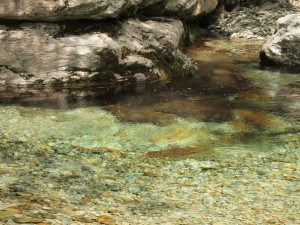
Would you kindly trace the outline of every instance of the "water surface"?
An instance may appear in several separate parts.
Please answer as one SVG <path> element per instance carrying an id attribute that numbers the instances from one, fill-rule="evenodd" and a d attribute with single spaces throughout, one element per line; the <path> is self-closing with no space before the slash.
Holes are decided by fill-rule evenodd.
<path id="1" fill-rule="evenodd" d="M 93 222 L 100 212 L 113 215 L 122 224 L 201 224 L 297 224 L 300 220 L 297 216 L 299 193 L 300 121 L 300 72 L 279 68 L 262 67 L 259 63 L 258 54 L 261 43 L 256 41 L 226 40 L 205 40 L 186 50 L 198 62 L 199 72 L 195 77 L 174 79 L 152 84 L 121 84 L 116 87 L 94 87 L 89 89 L 15 90 L 0 90 L 0 198 L 0 222 L 11 223 L 21 216 L 40 218 L 52 224 L 57 224 Z"/>
<path id="2" fill-rule="evenodd" d="M 220 157 L 230 157 L 230 147 L 234 150 L 238 148 L 251 151 L 267 151 L 280 148 L 287 148 L 298 149 L 299 143 L 300 99 L 299 101 L 300 85 L 299 72 L 289 71 L 282 68 L 273 69 L 260 67 L 258 53 L 261 43 L 237 40 L 208 40 L 203 41 L 188 49 L 188 54 L 198 62 L 200 70 L 194 78 L 179 78 L 157 84 L 121 85 L 117 87 L 93 88 L 89 90 L 75 89 L 51 90 L 24 90 L 12 91 L 2 90 L 1 95 L 1 133 L 13 139 L 24 139 L 32 141 L 36 139 L 45 144 L 49 141 L 57 142 L 62 141 L 74 146 L 89 148 L 101 146 L 123 150 L 129 149 L 144 154 L 148 152 L 168 150 L 168 154 L 163 155 L 172 157 L 174 148 L 174 157 L 180 151 L 179 156 L 196 156 L 203 157 L 202 151 L 208 158 L 215 155 L 208 153 L 217 151 Z M 184 153 L 184 148 L 194 149 Z"/>

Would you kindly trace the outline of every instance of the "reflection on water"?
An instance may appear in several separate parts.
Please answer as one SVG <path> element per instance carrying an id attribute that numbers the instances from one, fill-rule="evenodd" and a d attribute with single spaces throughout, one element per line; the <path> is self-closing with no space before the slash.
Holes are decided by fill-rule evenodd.
<path id="1" fill-rule="evenodd" d="M 299 144 L 300 96 L 299 73 L 285 70 L 274 70 L 260 67 L 257 53 L 261 44 L 247 41 L 211 40 L 197 44 L 188 50 L 188 54 L 198 62 L 200 70 L 196 77 L 178 79 L 158 84 L 121 85 L 116 87 L 81 89 L 43 90 L 1 90 L 1 132 L 18 139 L 26 137 L 32 140 L 36 138 L 42 141 L 51 138 L 62 141 L 67 141 L 71 145 L 86 147 L 94 147 L 101 146 L 118 149 L 134 149 L 142 152 L 163 151 L 160 153 L 150 155 L 174 157 L 196 155 L 200 152 L 214 152 L 222 146 L 241 146 L 245 149 L 258 150 L 268 150 L 285 146 L 290 138 L 295 142 L 297 149 Z M 217 154 L 208 153 L 206 157 Z"/>
<path id="2" fill-rule="evenodd" d="M 88 89 L 28 90 L 0 90 L 0 224 L 48 222 L 44 224 L 137 224 L 299 224 L 299 195 L 300 117 L 300 72 L 260 67 L 257 54 L 260 43 L 220 40 L 209 40 L 188 49 L 188 54 L 198 61 L 200 70 L 196 77 L 178 79 L 155 84 L 121 85 L 114 87 L 96 87 Z"/>

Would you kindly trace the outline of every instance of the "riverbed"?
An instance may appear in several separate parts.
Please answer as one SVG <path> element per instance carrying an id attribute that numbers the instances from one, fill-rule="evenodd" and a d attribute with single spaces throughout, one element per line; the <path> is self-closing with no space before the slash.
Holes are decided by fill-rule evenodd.
<path id="1" fill-rule="evenodd" d="M 36 90 L 23 89 L 15 90 L 0 89 L 0 197 L 0 222 L 6 224 L 34 223 L 47 224 L 177 224 L 300 224 L 300 218 L 300 175 L 299 170 L 300 142 L 300 71 L 283 68 L 271 68 L 260 65 L 258 55 L 262 41 L 240 40 L 208 39 L 195 44 L 186 50 L 187 54 L 196 60 L 200 69 L 194 77 L 176 78 L 148 84 L 143 83 L 133 84 L 122 83 L 117 86 L 106 87 Z"/>

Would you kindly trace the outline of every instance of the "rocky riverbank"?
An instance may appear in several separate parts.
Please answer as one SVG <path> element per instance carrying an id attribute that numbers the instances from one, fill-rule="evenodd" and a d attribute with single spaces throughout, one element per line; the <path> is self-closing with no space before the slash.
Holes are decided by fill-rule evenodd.
<path id="1" fill-rule="evenodd" d="M 19 23 L 11 25 L 4 24 L 0 25 L 0 42 L 3 47 L 0 51 L 0 84 L 8 86 L 67 86 L 103 84 L 108 83 L 112 84 L 119 80 L 133 79 L 139 74 L 146 80 L 155 80 L 169 75 L 178 76 L 192 75 L 196 68 L 192 61 L 180 51 L 186 36 L 183 24 L 179 19 L 170 19 L 158 18 L 144 20 L 132 19 L 116 22 L 112 21 L 100 22 L 76 22 L 76 26 L 72 22 L 66 23 Z"/>
<path id="2" fill-rule="evenodd" d="M 146 1 L 138 0 L 124 1 L 120 0 L 112 3 L 95 0 L 86 2 L 81 0 L 71 1 L 37 1 L 33 2 L 7 0 L 0 2 L 0 45 L 5 47 L 0 49 L 0 87 L 44 87 L 55 86 L 72 87 L 114 84 L 118 82 L 128 81 L 150 81 L 177 76 L 186 76 L 195 75 L 197 68 L 195 63 L 182 52 L 184 45 L 188 39 L 201 36 L 194 33 L 200 31 L 194 25 L 190 26 L 191 21 L 205 22 L 214 21 L 208 29 L 226 36 L 244 38 L 264 38 L 274 33 L 276 20 L 285 14 L 299 12 L 299 6 L 296 1 L 268 1 L 263 4 L 254 5 L 246 1 L 217 1 L 209 1 L 199 0 L 178 2 L 170 0 Z"/>
<path id="3" fill-rule="evenodd" d="M 300 156 L 300 126 L 299 81 L 297 72 L 260 67 L 258 54 L 262 41 L 234 39 L 230 40 L 205 40 L 187 51 L 189 57 L 182 53 L 183 44 L 186 39 L 189 21 L 202 18 L 216 6 L 216 1 L 195 0 L 191 1 L 155 0 L 106 1 L 94 0 L 45 1 L 5 0 L 0 2 L 0 19 L 11 19 L 0 24 L 0 147 L 0 224 L 75 225 L 91 224 L 120 225 L 195 225 L 204 224 L 215 225 L 300 224 L 299 210 Z M 240 21 L 229 27 L 234 16 L 229 16 L 223 25 L 230 34 L 234 34 L 235 27 L 245 33 L 250 22 L 242 23 L 254 11 L 241 0 L 240 8 L 233 9 L 238 3 L 234 1 L 231 13 Z M 149 89 L 143 82 L 174 76 L 184 76 L 194 73 L 195 59 L 200 69 L 194 78 L 179 79 L 161 83 Z M 251 34 L 231 35 L 246 38 L 264 38 L 272 32 L 267 30 Z M 121 83 L 131 80 L 141 83 L 131 87 L 125 86 L 102 87 L 103 84 Z M 21 89 L 20 86 L 31 87 L 60 86 L 73 88 L 52 89 Z M 266 29 L 266 22 L 252 25 L 261 29 Z M 85 21 L 59 21 L 65 19 L 90 19 Z M 83 90 L 77 86 L 90 86 Z M 15 88 L 8 91 L 8 85 Z"/>
<path id="4" fill-rule="evenodd" d="M 213 21 L 216 21 L 208 28 L 211 30 L 229 37 L 234 38 L 259 39 L 263 39 L 272 35 L 276 28 L 276 21 L 281 17 L 285 16 L 288 14 L 300 13 L 300 5 L 299 1 L 294 1 L 277 0 L 273 1 L 257 1 L 256 5 L 254 1 L 240 1 L 243 2 L 239 5 L 235 4 L 233 9 L 230 7 L 231 11 L 226 11 L 223 5 L 218 8 Z"/>
<path id="5" fill-rule="evenodd" d="M 182 51 L 187 35 L 187 22 L 201 17 L 211 12 L 216 8 L 218 1 L 199 0 L 178 2 L 170 0 L 147 1 L 135 0 L 128 1 L 120 0 L 111 2 L 95 0 L 87 1 L 78 0 L 70 1 L 38 1 L 32 2 L 24 1 L 5 0 L 0 2 L 0 45 L 4 47 L 0 51 L 0 86 L 32 87 L 59 86 L 102 85 L 130 79 L 141 81 L 150 81 L 160 79 L 164 79 L 169 76 L 183 76 L 195 74 L 196 67 L 192 60 L 185 56 Z"/>

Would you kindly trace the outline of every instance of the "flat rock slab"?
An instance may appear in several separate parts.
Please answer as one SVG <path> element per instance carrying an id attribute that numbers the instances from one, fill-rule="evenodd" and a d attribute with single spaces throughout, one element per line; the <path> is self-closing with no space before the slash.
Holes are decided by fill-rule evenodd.
<path id="1" fill-rule="evenodd" d="M 176 16 L 182 19 L 189 20 L 197 18 L 208 14 L 214 10 L 218 4 L 218 0 L 179 0 L 181 1 L 175 0 L 143 0 L 140 8 L 141 14 L 149 16 Z"/>
<path id="2" fill-rule="evenodd" d="M 50 21 L 70 19 L 96 19 L 113 18 L 117 17 L 125 12 L 125 10 L 128 10 L 132 7 L 136 7 L 140 0 L 116 0 L 112 1 L 106 0 L 36 0 L 32 1 L 24 0 L 1 0 L 0 7 L 0 18 L 8 19 L 27 20 Z"/>
<path id="3" fill-rule="evenodd" d="M 186 34 L 181 20 L 157 18 L 156 20 L 148 20 L 142 21 L 135 19 L 131 19 L 120 22 L 76 22 L 76 26 L 72 23 L 62 23 L 58 24 L 46 23 L 17 23 L 0 25 L 0 66 L 0 85 L 9 86 L 15 86 L 64 85 L 100 83 L 111 81 L 118 77 L 130 78 L 139 73 L 145 74 L 146 79 L 157 79 L 166 75 L 187 75 L 195 68 L 193 63 L 179 50 Z"/>
<path id="4" fill-rule="evenodd" d="M 184 0 L 180 1 L 176 0 L 36 0 L 32 1 L 24 0 L 1 0 L 0 5 L 0 19 L 32 20 L 37 21 L 60 21 L 68 19 L 74 20 L 83 19 L 88 19 L 99 20 L 109 18 L 125 17 L 129 15 L 135 15 L 141 12 L 146 12 L 151 16 L 161 16 L 168 15 L 177 16 L 183 19 L 191 19 L 212 12 L 216 7 L 218 3 L 218 0 Z"/>
<path id="5" fill-rule="evenodd" d="M 300 13 L 296 14 L 290 14 L 284 17 L 280 18 L 277 22 L 277 30 L 271 37 L 263 46 L 260 54 L 262 62 L 266 64 L 273 64 L 287 66 L 300 66 Z"/>

